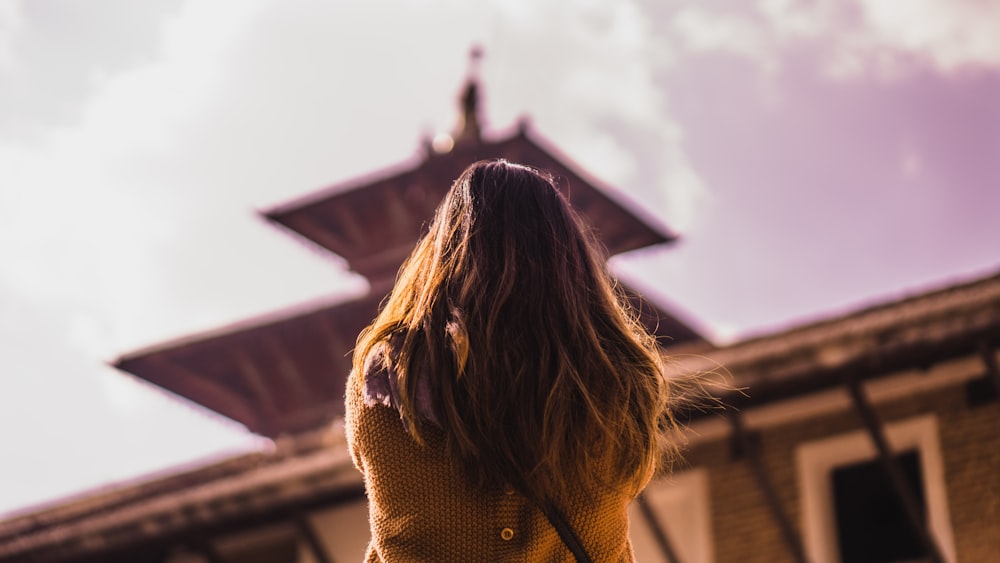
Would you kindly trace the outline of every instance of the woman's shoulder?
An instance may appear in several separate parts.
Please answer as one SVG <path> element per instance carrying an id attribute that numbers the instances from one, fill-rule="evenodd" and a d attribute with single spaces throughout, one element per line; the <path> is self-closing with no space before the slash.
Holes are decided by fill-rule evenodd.
<path id="1" fill-rule="evenodd" d="M 385 342 L 378 342 L 371 350 L 365 359 L 363 365 L 362 374 L 352 373 L 356 380 L 354 385 L 359 385 L 365 406 L 373 406 L 377 404 L 398 409 L 399 402 L 398 377 L 391 361 L 389 345 Z"/>

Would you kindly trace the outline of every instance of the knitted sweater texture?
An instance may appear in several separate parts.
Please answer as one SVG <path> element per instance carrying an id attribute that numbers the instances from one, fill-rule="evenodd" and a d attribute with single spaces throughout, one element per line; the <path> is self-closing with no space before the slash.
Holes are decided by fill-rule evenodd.
<path id="1" fill-rule="evenodd" d="M 352 373 L 348 381 L 346 397 L 346 422 L 348 445 L 355 464 L 363 473 L 369 504 L 371 538 L 366 554 L 365 562 L 571 562 L 576 560 L 541 511 L 524 497 L 512 489 L 480 490 L 467 481 L 457 464 L 444 455 L 443 436 L 437 428 L 426 431 L 425 446 L 417 444 L 406 429 L 395 407 L 365 401 L 362 377 Z M 559 507 L 595 562 L 630 562 L 634 559 L 628 535 L 627 497 L 610 493 L 589 501 L 582 497 L 565 499 Z"/>

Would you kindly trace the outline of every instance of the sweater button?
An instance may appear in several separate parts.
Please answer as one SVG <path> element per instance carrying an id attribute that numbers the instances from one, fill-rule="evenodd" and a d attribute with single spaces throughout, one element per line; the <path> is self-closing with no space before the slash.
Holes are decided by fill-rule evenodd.
<path id="1" fill-rule="evenodd" d="M 505 541 L 511 540 L 514 536 L 514 531 L 510 528 L 503 528 L 501 531 L 501 538 Z"/>
<path id="2" fill-rule="evenodd" d="M 503 492 L 507 495 L 512 495 L 515 493 L 515 489 L 510 485 L 508 484 L 504 486 Z"/>

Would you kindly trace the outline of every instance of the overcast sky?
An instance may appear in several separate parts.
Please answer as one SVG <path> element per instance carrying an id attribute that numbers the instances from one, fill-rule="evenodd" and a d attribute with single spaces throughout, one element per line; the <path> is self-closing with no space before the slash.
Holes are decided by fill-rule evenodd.
<path id="1" fill-rule="evenodd" d="M 336 257 L 323 255 L 260 220 L 257 211 L 415 157 L 422 137 L 453 128 L 470 46 L 484 46 L 481 70 L 487 126 L 501 132 L 527 114 L 535 131 L 586 170 L 683 236 L 676 246 L 639 251 L 612 262 L 622 277 L 721 342 L 826 316 L 1000 270 L 1000 32 L 1000 2 L 992 0 L 712 0 L 695 2 L 567 0 L 220 1 L 0 0 L 0 434 L 0 513 L 262 445 L 239 426 L 109 368 L 106 363 L 131 350 L 308 302 L 351 298 L 366 288 Z"/>

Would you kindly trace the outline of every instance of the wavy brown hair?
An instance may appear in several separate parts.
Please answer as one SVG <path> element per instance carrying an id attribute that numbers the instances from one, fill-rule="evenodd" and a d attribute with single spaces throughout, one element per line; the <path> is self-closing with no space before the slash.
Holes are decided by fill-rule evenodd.
<path id="1" fill-rule="evenodd" d="M 657 342 L 639 323 L 608 274 L 603 249 L 574 212 L 551 176 L 534 169 L 500 160 L 474 163 L 457 179 L 436 212 L 429 229 L 401 269 L 395 286 L 374 322 L 360 334 L 353 361 L 356 373 L 363 374 L 366 360 L 384 343 L 392 343 L 393 353 L 383 355 L 383 364 L 397 374 L 400 413 L 414 437 L 423 444 L 428 432 L 443 432 L 445 448 L 476 484 L 490 487 L 508 482 L 535 500 L 562 498 L 572 490 L 592 493 L 609 486 L 624 494 L 638 494 L 664 455 L 663 425 L 672 424 L 667 407 L 668 387 Z M 427 378 L 437 425 L 417 417 L 417 379 Z"/>

